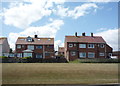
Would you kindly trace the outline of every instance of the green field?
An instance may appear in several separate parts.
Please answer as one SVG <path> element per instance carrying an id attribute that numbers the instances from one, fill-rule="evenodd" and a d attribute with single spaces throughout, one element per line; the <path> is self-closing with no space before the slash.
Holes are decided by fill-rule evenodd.
<path id="1" fill-rule="evenodd" d="M 83 63 L 4 63 L 3 62 L 2 67 L 3 84 L 109 84 L 118 83 L 118 64 L 103 64 Z"/>

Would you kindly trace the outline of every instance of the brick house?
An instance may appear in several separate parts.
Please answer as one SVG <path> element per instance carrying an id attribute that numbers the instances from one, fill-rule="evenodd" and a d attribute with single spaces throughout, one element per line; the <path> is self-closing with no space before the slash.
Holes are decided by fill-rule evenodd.
<path id="1" fill-rule="evenodd" d="M 64 56 L 64 47 L 58 47 L 58 55 L 60 55 Z"/>
<path id="2" fill-rule="evenodd" d="M 91 33 L 91 36 L 85 36 L 85 33 L 82 33 L 82 36 L 77 36 L 77 33 L 75 33 L 75 36 L 65 36 L 65 57 L 66 57 L 68 61 L 74 60 L 80 58 L 78 59 L 87 58 L 107 58 L 111 56 L 112 50 L 112 49 L 105 41 L 101 36 L 93 36 L 93 33 Z"/>
<path id="3" fill-rule="evenodd" d="M 0 56 L 7 56 L 8 57 L 10 51 L 10 47 L 8 41 L 6 37 L 0 37 Z"/>
<path id="4" fill-rule="evenodd" d="M 36 34 L 34 38 L 29 36 L 27 37 L 18 37 L 17 41 L 16 42 L 16 50 L 15 51 L 17 55 L 17 57 L 27 57 L 40 58 L 44 58 L 42 59 L 46 58 L 44 59 L 49 58 L 53 58 L 54 56 L 54 38 L 39 38 Z"/>
<path id="5" fill-rule="evenodd" d="M 118 59 L 120 59 L 120 51 L 113 51 L 112 53 L 112 57 L 114 57 Z"/>

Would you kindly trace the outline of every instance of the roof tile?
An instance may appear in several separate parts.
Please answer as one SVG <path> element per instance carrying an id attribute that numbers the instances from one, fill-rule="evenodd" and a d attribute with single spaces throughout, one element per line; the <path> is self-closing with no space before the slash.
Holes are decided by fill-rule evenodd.
<path id="1" fill-rule="evenodd" d="M 26 38 L 28 37 L 18 37 L 17 42 L 16 40 L 16 44 L 37 44 L 35 45 L 40 44 L 54 44 L 54 38 L 31 38 L 35 41 L 31 42 L 26 41 Z"/>
<path id="2" fill-rule="evenodd" d="M 65 39 L 66 42 L 77 42 L 90 43 L 106 43 L 104 39 L 100 36 L 92 36 L 94 37 L 88 36 L 76 36 L 78 37 L 74 36 L 66 36 Z"/>

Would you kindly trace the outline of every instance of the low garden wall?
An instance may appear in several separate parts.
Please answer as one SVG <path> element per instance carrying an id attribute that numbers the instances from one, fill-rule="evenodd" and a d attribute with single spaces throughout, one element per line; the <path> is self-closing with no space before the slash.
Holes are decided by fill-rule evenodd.
<path id="1" fill-rule="evenodd" d="M 0 63 L 67 63 L 68 61 L 67 62 L 66 58 L 61 57 L 63 58 L 51 58 L 47 59 L 33 58 L 26 57 L 22 58 L 18 58 L 12 57 L 14 58 L 8 57 L 10 58 L 6 57 L 2 57 L 1 59 L 0 57 Z M 110 59 L 106 59 L 100 58 L 102 59 L 95 58 L 93 59 L 79 59 L 72 61 L 69 62 L 72 63 L 120 63 L 120 59 L 114 59 L 108 58 Z"/>
<path id="2" fill-rule="evenodd" d="M 64 58 L 59 58 L 55 59 L 57 58 L 44 59 L 30 58 L 0 58 L 0 62 L 3 63 L 66 63 L 68 61 Z"/>

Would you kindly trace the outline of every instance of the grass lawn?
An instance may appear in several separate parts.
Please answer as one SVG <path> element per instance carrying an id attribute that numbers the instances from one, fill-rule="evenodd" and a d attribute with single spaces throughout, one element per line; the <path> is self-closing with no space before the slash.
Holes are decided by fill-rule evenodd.
<path id="1" fill-rule="evenodd" d="M 3 84 L 109 84 L 118 83 L 118 64 L 111 64 L 105 63 L 107 64 L 87 63 L 4 63 L 3 62 L 2 67 Z"/>

